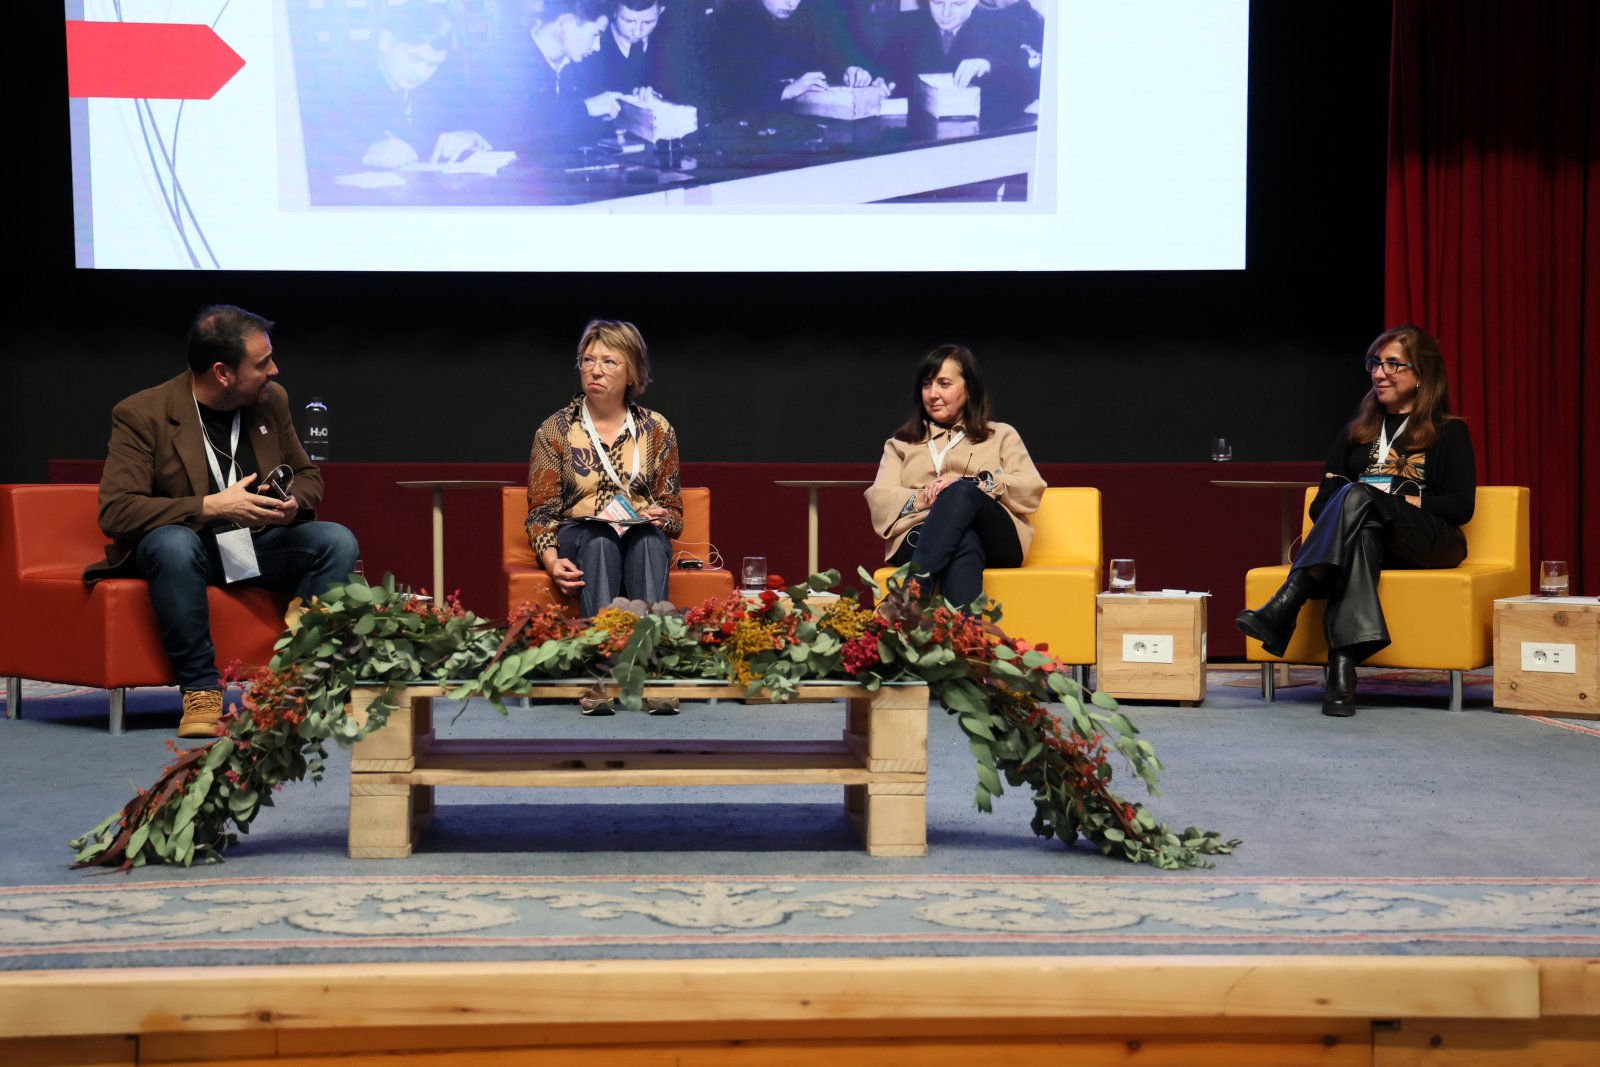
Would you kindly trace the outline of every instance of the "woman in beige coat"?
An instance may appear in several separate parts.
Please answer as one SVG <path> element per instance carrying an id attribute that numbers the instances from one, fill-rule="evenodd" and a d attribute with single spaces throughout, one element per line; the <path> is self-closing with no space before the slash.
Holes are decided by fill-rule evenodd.
<path id="1" fill-rule="evenodd" d="M 966 608 L 981 595 L 984 567 L 1018 567 L 1025 557 L 1033 532 L 1028 518 L 1038 507 L 1045 484 L 1016 431 L 1010 425 L 990 421 L 987 394 L 975 357 L 964 345 L 934 347 L 923 359 L 918 370 L 911 415 L 886 443 L 877 476 L 866 495 L 875 529 L 885 538 L 886 559 L 894 565 L 913 564 L 913 574 L 937 583 L 944 599 Z"/>

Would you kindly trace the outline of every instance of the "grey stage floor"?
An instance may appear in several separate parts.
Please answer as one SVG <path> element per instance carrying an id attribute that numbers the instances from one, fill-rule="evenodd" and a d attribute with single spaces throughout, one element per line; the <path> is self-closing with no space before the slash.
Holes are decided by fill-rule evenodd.
<path id="1" fill-rule="evenodd" d="M 227 956 L 228 945 L 267 960 L 753 954 L 783 951 L 907 953 L 1237 951 L 1591 952 L 1600 941 L 1600 804 L 1595 791 L 1600 724 L 1496 713 L 1485 684 L 1469 685 L 1465 711 L 1446 711 L 1444 683 L 1395 685 L 1385 674 L 1365 679 L 1366 705 L 1353 720 L 1322 717 L 1315 684 L 1284 689 L 1266 705 L 1241 673 L 1215 670 L 1201 707 L 1134 706 L 1127 709 L 1168 767 L 1161 796 L 1148 800 L 1159 817 L 1245 840 L 1213 870 L 1161 873 L 1033 837 L 1027 797 L 1008 792 L 988 816 L 972 809 L 972 758 L 954 725 L 936 708 L 930 730 L 929 855 L 918 859 L 868 858 L 844 818 L 837 787 L 438 791 L 439 813 L 416 855 L 405 861 L 352 861 L 345 856 L 346 756 L 335 751 L 323 783 L 290 785 L 222 865 L 108 875 L 69 871 L 68 840 L 112 812 L 162 767 L 177 712 L 171 690 L 134 693 L 125 737 L 104 732 L 104 695 L 33 686 L 21 720 L 0 723 L 0 767 L 11 809 L 0 834 L 0 967 L 91 966 Z M 475 702 L 457 719 L 442 701 L 437 726 L 445 736 L 837 737 L 839 707 L 687 704 L 679 717 L 584 717 L 571 705 L 514 709 L 508 719 Z M 1141 785 L 1121 778 L 1124 795 L 1143 798 Z"/>

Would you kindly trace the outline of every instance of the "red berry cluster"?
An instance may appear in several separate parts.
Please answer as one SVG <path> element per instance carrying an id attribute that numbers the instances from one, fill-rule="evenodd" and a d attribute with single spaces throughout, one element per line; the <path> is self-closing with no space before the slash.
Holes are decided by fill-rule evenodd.
<path id="1" fill-rule="evenodd" d="M 841 662 L 845 670 L 852 675 L 860 673 L 881 664 L 877 635 L 873 633 L 864 633 L 843 645 L 841 651 Z"/>

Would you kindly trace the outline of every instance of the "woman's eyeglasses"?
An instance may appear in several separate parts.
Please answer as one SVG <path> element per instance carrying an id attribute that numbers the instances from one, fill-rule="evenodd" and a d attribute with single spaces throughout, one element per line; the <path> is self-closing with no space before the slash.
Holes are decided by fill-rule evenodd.
<path id="1" fill-rule="evenodd" d="M 1374 373 L 1381 367 L 1387 375 L 1393 375 L 1403 370 L 1414 369 L 1414 365 L 1391 359 L 1385 359 L 1381 360 L 1375 357 L 1367 357 L 1364 362 L 1364 367 L 1369 374 Z"/>
<path id="2" fill-rule="evenodd" d="M 593 370 L 597 365 L 607 374 L 614 373 L 621 369 L 624 364 L 620 361 L 606 358 L 602 359 L 591 356 L 584 356 L 579 358 L 578 363 L 579 368 L 586 371 Z"/>

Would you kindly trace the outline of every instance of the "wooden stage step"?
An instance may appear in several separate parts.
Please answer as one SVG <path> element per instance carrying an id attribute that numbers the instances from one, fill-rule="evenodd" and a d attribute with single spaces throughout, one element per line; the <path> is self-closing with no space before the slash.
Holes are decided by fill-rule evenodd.
<path id="1" fill-rule="evenodd" d="M 302 965 L 0 973 L 0 1062 L 36 1067 L 166 1063 L 298 1067 L 507 1067 L 513 1065 L 788 1067 L 817 1063 L 882 1067 L 1041 1063 L 1102 1067 L 1589 1067 L 1600 1061 L 1600 960 L 1578 958 L 1302 956 L 966 957 L 962 958 L 835 958 Z"/>

